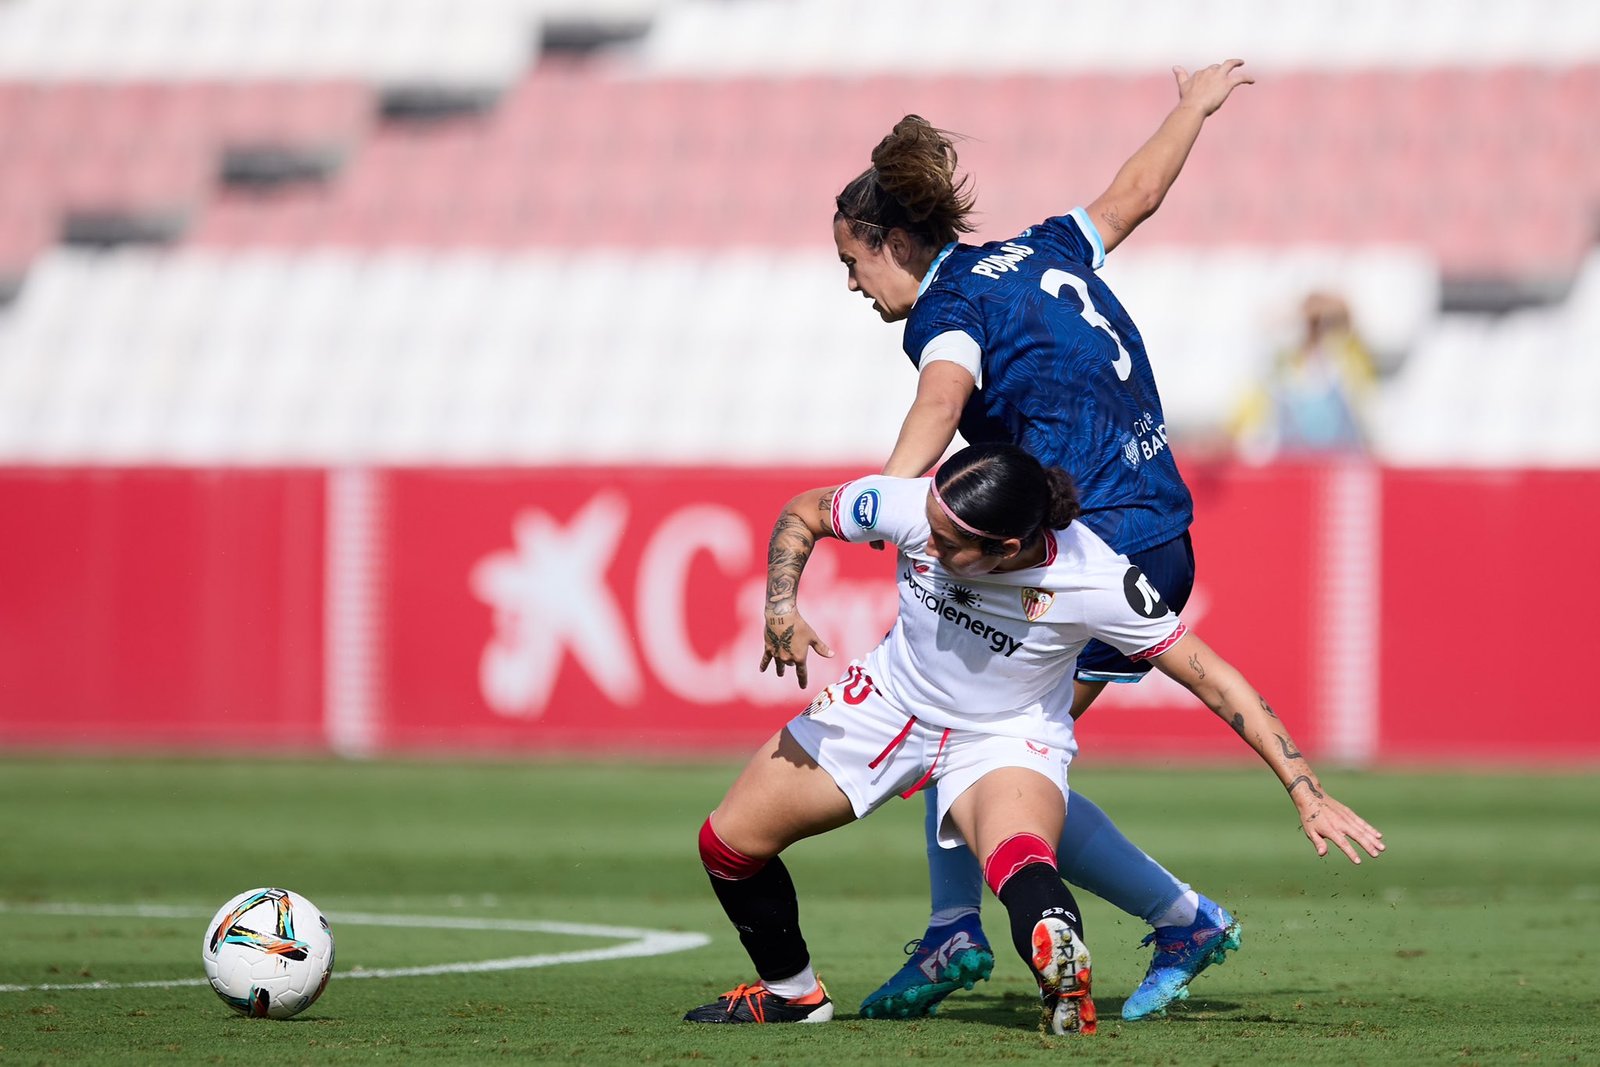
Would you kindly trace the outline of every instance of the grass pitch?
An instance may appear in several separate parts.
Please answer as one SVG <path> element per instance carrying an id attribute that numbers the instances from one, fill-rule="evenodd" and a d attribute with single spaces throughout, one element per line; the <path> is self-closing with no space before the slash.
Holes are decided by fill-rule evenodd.
<path id="1" fill-rule="evenodd" d="M 1260 768 L 1219 771 L 1117 770 L 1075 765 L 1074 785 L 1100 802 L 1138 843 L 1241 918 L 1244 949 L 1194 983 L 1193 996 L 1164 1019 L 1126 1025 L 1117 1013 L 1147 963 L 1141 924 L 1088 897 L 1084 901 L 1102 1030 L 1084 1039 L 1040 1035 L 1031 980 L 1008 948 L 1003 911 L 990 899 L 984 912 L 1000 958 L 993 980 L 947 1001 L 938 1018 L 913 1022 L 861 1021 L 854 1006 L 902 961 L 901 944 L 920 933 L 927 905 L 918 802 L 893 804 L 867 821 L 790 850 L 812 956 L 840 1007 L 841 1019 L 821 1027 L 693 1027 L 680 1014 L 754 974 L 699 870 L 694 833 L 736 771 L 729 765 L 339 763 L 330 761 L 9 758 L 0 771 L 0 1063 L 42 1063 L 734 1063 L 1036 1062 L 1129 1063 L 1594 1063 L 1600 1059 L 1600 864 L 1596 857 L 1600 775 L 1328 774 L 1329 788 L 1386 831 L 1390 853 L 1359 868 L 1311 853 L 1281 792 Z M 301 891 L 331 915 L 339 964 L 326 996 L 301 1017 L 284 1022 L 238 1018 L 203 985 L 162 985 L 203 979 L 198 949 L 207 918 L 235 892 L 275 883 Z M 630 944 L 629 936 L 568 933 L 560 923 L 709 935 L 709 944 L 661 955 L 559 962 L 571 955 Z M 521 961 L 511 970 L 472 970 L 498 960 Z M 403 968 L 432 968 L 422 976 L 380 977 Z"/>

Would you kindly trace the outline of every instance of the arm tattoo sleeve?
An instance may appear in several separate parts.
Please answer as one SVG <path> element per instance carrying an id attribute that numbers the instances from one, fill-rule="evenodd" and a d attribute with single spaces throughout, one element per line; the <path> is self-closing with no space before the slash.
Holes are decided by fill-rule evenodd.
<path id="1" fill-rule="evenodd" d="M 1285 735 L 1279 734 L 1273 734 L 1278 742 L 1285 758 L 1291 760 L 1304 758 L 1301 752 Z"/>
<path id="2" fill-rule="evenodd" d="M 806 525 L 799 517 L 786 510 L 775 523 L 769 542 L 767 593 L 768 611 L 778 615 L 786 614 L 793 610 L 800 574 L 814 547 L 814 539 Z"/>

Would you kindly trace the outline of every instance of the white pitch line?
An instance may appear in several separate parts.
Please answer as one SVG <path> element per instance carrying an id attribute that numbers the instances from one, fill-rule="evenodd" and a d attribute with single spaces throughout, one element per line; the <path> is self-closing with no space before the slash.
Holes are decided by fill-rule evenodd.
<path id="1" fill-rule="evenodd" d="M 597 949 L 397 968 L 383 968 L 335 972 L 336 979 L 393 978 L 506 971 L 566 964 L 663 955 L 698 948 L 710 942 L 709 936 L 699 933 L 681 933 L 640 928 L 523 920 L 330 912 L 327 916 L 331 924 L 462 930 L 542 933 L 601 938 L 627 938 L 624 943 Z M 0 913 L 72 916 L 177 919 L 209 919 L 209 912 L 190 908 L 150 905 L 127 906 L 62 904 L 10 905 L 0 901 Z M 62 991 L 171 988 L 209 985 L 206 978 L 123 982 L 50 983 L 29 985 L 0 984 L 0 992 Z"/>

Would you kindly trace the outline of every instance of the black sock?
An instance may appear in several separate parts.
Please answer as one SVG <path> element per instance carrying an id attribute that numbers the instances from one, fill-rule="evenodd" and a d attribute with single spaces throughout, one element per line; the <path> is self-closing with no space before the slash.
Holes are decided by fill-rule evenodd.
<path id="1" fill-rule="evenodd" d="M 765 981 L 779 981 L 799 974 L 809 963 L 809 954 L 799 926 L 797 895 L 790 875 L 780 858 L 774 858 L 748 879 L 730 880 L 710 876 L 712 886 L 728 917 L 739 931 L 741 941 L 755 966 L 758 974 Z"/>
<path id="2" fill-rule="evenodd" d="M 1041 862 L 1027 865 L 1008 878 L 997 895 L 1009 914 L 1013 941 L 1019 955 L 1032 966 L 1032 932 L 1038 921 L 1046 917 L 1056 917 L 1065 920 L 1081 938 L 1083 931 L 1077 903 L 1055 867 Z"/>

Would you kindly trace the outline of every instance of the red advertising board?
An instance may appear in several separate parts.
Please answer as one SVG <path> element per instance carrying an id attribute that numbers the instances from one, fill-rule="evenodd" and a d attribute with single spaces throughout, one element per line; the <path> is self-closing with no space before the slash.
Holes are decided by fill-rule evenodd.
<path id="1" fill-rule="evenodd" d="M 0 744 L 114 747 L 129 744 L 199 747 L 301 749 L 322 747 L 322 637 L 323 475 L 320 471 L 56 470 L 0 470 L 0 717 Z"/>
<path id="2" fill-rule="evenodd" d="M 765 546 L 773 517 L 793 492 L 849 477 L 841 470 L 134 470 L 0 469 L 0 744 L 15 746 L 253 748 L 413 753 L 607 752 L 678 757 L 746 752 L 808 701 L 792 679 L 758 673 Z M 1330 761 L 1492 761 L 1600 759 L 1600 694 L 1575 681 L 1561 659 L 1577 618 L 1600 597 L 1600 558 L 1581 547 L 1600 507 L 1600 472 L 1403 472 L 1358 465 L 1192 468 L 1198 579 L 1185 620 L 1264 691 L 1307 751 Z M 1112 687 L 1080 725 L 1081 759 L 1251 759 L 1230 730 L 1174 684 L 1154 675 L 1139 685 Z M 894 612 L 893 558 L 865 547 L 823 542 L 806 573 L 801 607 L 839 658 L 812 664 L 812 693 L 880 639 Z M 1551 554 L 1542 543 L 1560 536 L 1580 549 Z"/>
<path id="3" fill-rule="evenodd" d="M 1387 760 L 1426 762 L 1467 759 L 1490 762 L 1595 760 L 1600 754 L 1600 689 L 1582 678 L 1589 613 L 1600 600 L 1600 554 L 1593 548 L 1600 514 L 1600 473 L 1589 471 L 1463 472 L 1387 471 L 1383 529 L 1382 680 L 1381 755 Z"/>
<path id="4" fill-rule="evenodd" d="M 579 470 L 541 473 L 391 472 L 381 492 L 385 548 L 381 597 L 389 624 L 377 656 L 384 714 L 377 743 L 382 748 L 593 749 L 646 753 L 748 750 L 808 703 L 793 678 L 759 673 L 766 540 L 774 517 L 794 492 L 845 477 L 841 472 L 776 472 Z M 865 652 L 886 632 L 894 610 L 891 555 L 864 547 L 823 543 L 808 566 L 802 608 L 839 657 L 813 665 L 810 693 L 840 674 L 851 655 Z"/>
<path id="5" fill-rule="evenodd" d="M 390 621 L 377 657 L 384 709 L 377 748 L 606 749 L 645 753 L 750 749 L 805 705 L 808 698 L 789 680 L 758 673 L 766 542 L 777 511 L 794 492 L 848 476 L 844 472 L 588 471 L 553 473 L 392 472 L 384 477 L 383 616 Z M 1195 531 L 1203 577 L 1189 616 L 1205 636 L 1258 679 L 1313 748 L 1318 738 L 1317 709 L 1306 682 L 1314 599 L 1308 564 L 1319 550 L 1312 518 L 1316 471 L 1274 475 L 1246 470 L 1226 480 L 1203 482 L 1211 494 Z M 836 677 L 848 660 L 875 645 L 892 623 L 895 599 L 890 556 L 867 547 L 823 542 L 809 565 L 802 585 L 801 608 L 839 658 L 812 664 L 811 693 Z M 1234 735 L 1182 689 L 1163 678 L 1114 689 L 1084 723 L 1085 751 L 1117 756 L 1249 755 Z"/>

